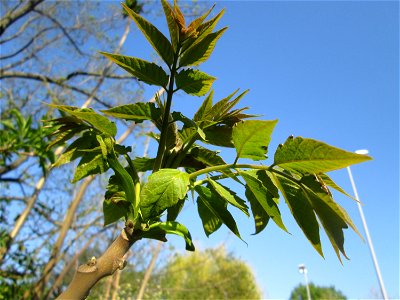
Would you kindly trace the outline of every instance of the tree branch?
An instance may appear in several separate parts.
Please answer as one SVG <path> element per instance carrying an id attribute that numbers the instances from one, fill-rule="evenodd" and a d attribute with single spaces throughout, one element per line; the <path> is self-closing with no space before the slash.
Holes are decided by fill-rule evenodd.
<path id="1" fill-rule="evenodd" d="M 23 7 L 17 10 L 11 10 L 1 19 L 0 24 L 0 36 L 6 31 L 8 27 L 12 25 L 15 22 L 27 14 L 34 10 L 35 7 L 39 4 L 45 0 L 29 0 Z"/>

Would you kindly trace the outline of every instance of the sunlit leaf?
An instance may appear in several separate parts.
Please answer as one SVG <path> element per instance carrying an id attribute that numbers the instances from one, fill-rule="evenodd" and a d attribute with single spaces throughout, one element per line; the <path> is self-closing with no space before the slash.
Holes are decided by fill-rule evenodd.
<path id="1" fill-rule="evenodd" d="M 172 65 L 174 56 L 174 53 L 171 45 L 167 38 L 152 24 L 141 16 L 132 10 L 124 4 L 122 4 L 125 10 L 134 21 L 138 27 L 152 46 L 160 56 L 168 65 Z"/>
<path id="2" fill-rule="evenodd" d="M 249 120 L 237 123 L 236 123 L 233 129 L 232 135 L 233 143 L 235 146 L 237 154 L 237 158 L 249 158 L 253 160 L 262 160 L 266 159 L 266 155 L 273 130 L 278 120 L 271 121 L 255 120 Z"/>
<path id="3" fill-rule="evenodd" d="M 57 105 L 49 104 L 49 106 L 53 107 L 59 110 L 67 113 L 88 123 L 102 133 L 107 134 L 111 136 L 115 136 L 117 131 L 116 124 L 108 120 L 105 116 L 98 114 L 91 109 L 86 108 L 82 109 L 77 107 L 62 105 Z"/>
<path id="4" fill-rule="evenodd" d="M 320 255 L 323 256 L 322 248 L 320 239 L 319 230 L 319 225 L 314 212 L 313 208 L 310 203 L 306 193 L 296 184 L 282 175 L 271 173 L 271 175 L 275 180 L 275 182 L 282 194 L 285 199 L 288 206 L 293 216 L 307 238 Z"/>
<path id="5" fill-rule="evenodd" d="M 179 72 L 176 76 L 176 83 L 177 89 L 181 89 L 187 93 L 193 95 L 198 96 L 202 96 L 206 94 L 210 89 L 212 85 L 216 78 L 209 75 L 200 71 L 191 69 L 186 69 Z"/>
<path id="6" fill-rule="evenodd" d="M 238 208 L 239 209 L 249 217 L 248 208 L 244 200 L 243 200 L 239 197 L 232 191 L 228 188 L 209 178 L 208 182 L 210 183 L 210 187 L 212 187 L 213 192 L 217 193 L 220 197 L 232 205 Z"/>
<path id="7" fill-rule="evenodd" d="M 253 234 L 257 234 L 264 230 L 268 223 L 270 219 L 269 215 L 266 213 L 265 209 L 261 206 L 259 202 L 255 197 L 253 193 L 248 189 L 246 187 L 245 194 L 247 199 L 248 199 L 252 213 L 255 225 L 255 233 Z"/>
<path id="8" fill-rule="evenodd" d="M 149 176 L 148 181 L 144 185 L 141 192 L 141 210 L 144 221 L 151 217 L 157 216 L 165 210 L 165 209 L 174 205 L 180 200 L 184 199 L 188 190 L 189 182 L 189 176 L 186 172 L 182 172 L 176 169 L 162 169 Z"/>
<path id="9" fill-rule="evenodd" d="M 184 238 L 186 245 L 186 250 L 190 251 L 194 251 L 195 250 L 190 233 L 187 228 L 183 225 L 177 222 L 171 221 L 166 221 L 168 222 L 157 223 L 151 226 L 151 228 L 153 227 L 157 227 L 163 230 L 168 234 L 173 234 L 181 236 Z"/>
<path id="10" fill-rule="evenodd" d="M 72 182 L 73 183 L 74 183 L 90 175 L 99 174 L 106 172 L 108 170 L 108 166 L 104 159 L 103 160 L 103 155 L 100 153 L 93 153 L 89 152 L 84 154 L 77 167 L 76 168 Z"/>
<path id="11" fill-rule="evenodd" d="M 205 37 L 205 38 L 195 45 L 193 45 L 186 50 L 181 56 L 179 62 L 179 67 L 186 66 L 195 66 L 207 60 L 210 56 L 218 40 L 222 35 L 227 28 L 226 27 L 214 33 L 211 33 Z"/>
<path id="12" fill-rule="evenodd" d="M 127 202 L 122 201 L 118 202 L 114 202 L 110 199 L 105 199 L 103 203 L 104 222 L 104 226 L 106 226 L 113 223 L 126 216 L 128 212 L 129 208 L 129 206 Z"/>
<path id="13" fill-rule="evenodd" d="M 253 170 L 247 171 L 239 171 L 239 174 L 242 176 L 246 183 L 246 195 L 251 193 L 268 215 L 276 224 L 278 226 L 283 230 L 287 232 L 287 230 L 282 220 L 280 211 L 275 200 L 274 199 L 274 195 L 263 185 L 262 181 L 257 178 L 257 171 Z"/>
<path id="14" fill-rule="evenodd" d="M 105 56 L 125 70 L 135 77 L 139 80 L 151 85 L 155 85 L 160 86 L 165 88 L 168 83 L 168 76 L 163 69 L 163 68 L 154 63 L 148 62 L 148 61 L 133 57 L 103 52 L 99 52 Z"/>
<path id="15" fill-rule="evenodd" d="M 274 164 L 288 170 L 297 171 L 303 173 L 315 174 L 328 172 L 346 167 L 350 165 L 366 161 L 372 159 L 368 156 L 354 153 L 337 148 L 316 140 L 299 137 L 289 137 L 283 145 L 279 146 L 275 154 L 274 160 Z"/>
<path id="16" fill-rule="evenodd" d="M 171 40 L 174 51 L 177 51 L 179 40 L 179 28 L 174 16 L 175 16 L 175 14 L 172 8 L 169 3 L 165 0 L 161 1 L 163 7 L 164 13 L 166 17 L 167 22 Z"/>
<path id="17" fill-rule="evenodd" d="M 227 209 L 227 202 L 209 188 L 202 186 L 196 186 L 194 190 L 198 193 L 199 197 L 196 201 L 202 201 L 205 206 L 211 211 L 213 215 L 219 218 L 234 234 L 241 239 L 241 237 L 235 221 L 231 214 Z"/>
<path id="18" fill-rule="evenodd" d="M 156 107 L 154 103 L 146 102 L 147 103 L 139 102 L 137 103 L 118 106 L 105 110 L 101 110 L 101 112 L 107 115 L 117 118 L 134 121 L 137 123 L 141 123 L 145 120 L 150 120 L 157 121 L 161 117 L 162 113 L 160 109 Z"/>

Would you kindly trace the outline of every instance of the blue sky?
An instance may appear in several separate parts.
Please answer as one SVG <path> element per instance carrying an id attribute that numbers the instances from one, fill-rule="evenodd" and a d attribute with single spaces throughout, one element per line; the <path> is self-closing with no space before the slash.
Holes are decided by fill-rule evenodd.
<path id="1" fill-rule="evenodd" d="M 225 7 L 226 12 L 218 27 L 229 26 L 229 30 L 223 35 L 209 61 L 199 68 L 219 79 L 214 83 L 216 101 L 238 88 L 251 90 L 242 101 L 242 105 L 251 107 L 250 112 L 264 115 L 265 119 L 279 119 L 270 147 L 272 151 L 290 135 L 315 138 L 350 151 L 367 148 L 374 160 L 352 168 L 388 294 L 394 298 L 400 298 L 399 285 L 399 7 L 398 2 L 380 1 L 290 1 L 236 1 L 232 2 L 218 1 L 215 12 Z M 283 219 L 291 234 L 284 233 L 271 223 L 263 233 L 253 237 L 253 220 L 237 215 L 242 235 L 248 245 L 233 236 L 224 228 L 207 239 L 204 234 L 194 206 L 187 208 L 181 220 L 190 230 L 199 248 L 214 246 L 226 241 L 228 249 L 251 265 L 266 298 L 288 298 L 292 289 L 304 280 L 297 270 L 298 264 L 303 263 L 309 268 L 309 281 L 326 286 L 334 285 L 351 299 L 370 298 L 379 294 L 379 287 L 367 244 L 349 229 L 345 233 L 345 248 L 350 259 L 340 264 L 330 246 L 328 239 L 323 235 L 324 260 L 317 254 L 300 231 L 282 201 Z M 140 46 L 147 42 L 136 32 L 130 38 L 124 54 L 143 58 L 150 49 Z M 346 208 L 360 231 L 364 233 L 355 201 L 335 193 L 337 201 Z M 176 98 L 174 107 L 189 115 L 202 99 L 183 96 Z M 329 174 L 344 188 L 352 193 L 346 169 Z M 233 160 L 232 152 L 222 149 L 227 161 Z M 182 246 L 182 240 L 170 238 L 178 246 Z M 163 19 L 154 20 L 155 24 L 165 24 Z M 145 93 L 149 95 L 156 90 L 151 88 Z"/>

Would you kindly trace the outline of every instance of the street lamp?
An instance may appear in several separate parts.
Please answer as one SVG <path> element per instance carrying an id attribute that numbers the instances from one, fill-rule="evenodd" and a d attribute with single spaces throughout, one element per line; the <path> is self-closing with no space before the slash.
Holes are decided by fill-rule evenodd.
<path id="1" fill-rule="evenodd" d="M 357 204 L 360 215 L 369 247 L 376 272 L 380 286 L 381 291 L 383 299 L 388 299 L 388 298 L 384 284 L 381 274 L 379 266 L 375 252 L 368 228 L 366 220 L 364 215 L 362 206 L 359 197 L 354 180 L 352 174 L 350 167 L 347 167 L 347 169 L 352 187 L 354 192 L 355 199 L 357 200 Z M 355 153 L 363 155 L 367 155 L 369 153 L 368 150 L 364 149 L 363 150 L 359 150 L 355 151 Z"/>
<path id="2" fill-rule="evenodd" d="M 298 267 L 299 273 L 304 275 L 305 284 L 306 286 L 307 296 L 308 300 L 311 300 L 310 289 L 309 290 L 308 278 L 307 273 L 308 271 L 305 265 L 303 264 L 299 264 Z"/>

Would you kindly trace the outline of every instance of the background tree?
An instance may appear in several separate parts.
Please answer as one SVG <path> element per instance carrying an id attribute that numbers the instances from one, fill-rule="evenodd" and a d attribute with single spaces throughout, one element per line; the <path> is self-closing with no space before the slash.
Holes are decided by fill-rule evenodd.
<path id="1" fill-rule="evenodd" d="M 258 287 L 253 273 L 250 267 L 245 263 L 231 254 L 226 252 L 225 247 L 221 247 L 214 249 L 207 249 L 204 251 L 197 251 L 192 254 L 179 255 L 172 257 L 164 269 L 160 271 L 161 277 L 160 284 L 162 292 L 162 298 L 169 299 L 261 299 L 262 297 L 259 287 Z"/>
<path id="2" fill-rule="evenodd" d="M 332 300 L 347 299 L 347 298 L 343 293 L 332 286 L 328 287 L 318 286 L 310 282 L 309 286 L 311 299 L 327 299 Z M 300 285 L 295 288 L 292 292 L 290 296 L 290 300 L 306 300 L 307 298 L 307 291 L 305 286 L 300 284 Z"/>

